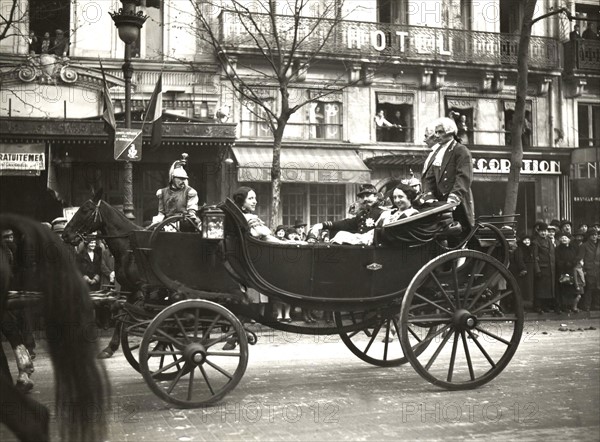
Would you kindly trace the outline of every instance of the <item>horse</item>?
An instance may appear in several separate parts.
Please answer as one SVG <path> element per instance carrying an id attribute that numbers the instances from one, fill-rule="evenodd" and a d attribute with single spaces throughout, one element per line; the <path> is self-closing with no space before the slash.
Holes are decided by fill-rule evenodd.
<path id="1" fill-rule="evenodd" d="M 103 191 L 99 189 L 90 199 L 83 203 L 66 226 L 62 234 L 62 240 L 70 244 L 76 245 L 83 240 L 85 235 L 98 231 L 100 232 L 114 258 L 116 280 L 121 285 L 122 291 L 128 293 L 128 301 L 132 302 L 140 295 L 142 282 L 130 247 L 128 234 L 135 230 L 142 230 L 142 228 L 129 220 L 124 214 L 101 199 Z M 110 358 L 119 347 L 120 341 L 120 327 L 115 327 L 114 333 L 107 347 L 99 353 L 98 358 Z"/>
<path id="2" fill-rule="evenodd" d="M 56 412 L 58 419 L 61 440 L 103 440 L 106 433 L 106 411 L 108 407 L 109 383 L 103 367 L 98 365 L 95 356 L 97 345 L 94 337 L 93 307 L 87 287 L 77 269 L 73 254 L 56 234 L 40 223 L 18 215 L 0 214 L 0 228 L 18 232 L 22 240 L 20 245 L 25 252 L 21 261 L 15 264 L 27 279 L 29 288 L 39 293 L 41 306 L 45 316 L 48 351 L 54 367 Z M 8 365 L 2 364 L 3 373 L 0 377 L 0 420 L 21 440 L 49 440 L 49 412 L 47 408 L 18 390 L 6 372 Z M 0 316 L 4 316 L 8 307 L 9 284 L 15 276 L 5 249 L 0 249 Z M 3 350 L 0 359 L 5 358 Z"/>

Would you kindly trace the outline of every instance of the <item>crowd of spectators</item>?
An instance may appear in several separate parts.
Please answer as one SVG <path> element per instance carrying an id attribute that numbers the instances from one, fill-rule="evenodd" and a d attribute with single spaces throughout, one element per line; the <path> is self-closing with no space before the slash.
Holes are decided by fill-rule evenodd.
<path id="1" fill-rule="evenodd" d="M 511 269 L 518 281 L 526 310 L 535 311 L 539 313 L 553 311 L 557 313 L 568 312 L 576 313 L 581 311 L 600 310 L 600 244 L 598 240 L 600 229 L 600 222 L 588 228 L 587 224 L 580 224 L 576 231 L 569 220 L 553 220 L 549 225 L 542 221 L 536 222 L 532 229 L 532 234 L 521 235 L 512 254 Z"/>

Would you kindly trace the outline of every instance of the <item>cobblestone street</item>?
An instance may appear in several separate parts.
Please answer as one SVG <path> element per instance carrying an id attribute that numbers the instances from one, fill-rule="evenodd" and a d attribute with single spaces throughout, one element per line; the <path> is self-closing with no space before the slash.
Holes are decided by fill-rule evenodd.
<path id="1" fill-rule="evenodd" d="M 526 322 L 522 341 L 513 360 L 500 376 L 477 390 L 446 392 L 424 381 L 408 364 L 398 368 L 380 368 L 371 366 L 354 357 L 337 336 L 303 336 L 270 331 L 263 333 L 256 346 L 251 347 L 248 368 L 240 384 L 220 403 L 210 408 L 182 410 L 171 407 L 152 394 L 141 377 L 128 364 L 120 351 L 106 362 L 113 388 L 112 407 L 109 413 L 109 441 L 293 440 L 361 440 L 398 439 L 456 440 L 463 439 L 512 440 L 599 440 L 600 420 L 596 412 L 600 406 L 600 346 L 599 319 L 535 321 Z M 52 405 L 52 379 L 50 363 L 44 351 L 42 342 L 34 376 L 36 384 L 32 396 L 47 405 Z M 12 439 L 3 426 L 0 436 L 4 442 Z M 558 331 L 562 322 L 572 331 Z"/>

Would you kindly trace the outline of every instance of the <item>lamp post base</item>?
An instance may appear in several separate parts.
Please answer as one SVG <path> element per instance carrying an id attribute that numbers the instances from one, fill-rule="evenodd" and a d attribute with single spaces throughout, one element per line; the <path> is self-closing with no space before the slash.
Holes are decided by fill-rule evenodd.
<path id="1" fill-rule="evenodd" d="M 135 219 L 134 211 L 133 196 L 133 164 L 129 161 L 124 162 L 123 177 L 123 212 L 130 221 Z"/>

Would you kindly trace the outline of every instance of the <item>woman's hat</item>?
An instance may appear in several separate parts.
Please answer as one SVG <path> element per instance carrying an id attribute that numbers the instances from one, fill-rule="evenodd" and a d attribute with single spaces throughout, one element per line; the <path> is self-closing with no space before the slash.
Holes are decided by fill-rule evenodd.
<path id="1" fill-rule="evenodd" d="M 279 230 L 283 230 L 286 231 L 287 229 L 288 228 L 284 225 L 278 225 L 275 230 L 275 233 L 279 231 Z"/>
<path id="2" fill-rule="evenodd" d="M 377 194 L 378 192 L 375 186 L 371 184 L 364 184 L 360 185 L 359 190 L 356 195 L 360 196 L 368 194 Z"/>

